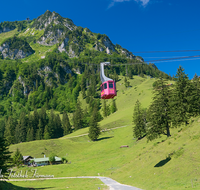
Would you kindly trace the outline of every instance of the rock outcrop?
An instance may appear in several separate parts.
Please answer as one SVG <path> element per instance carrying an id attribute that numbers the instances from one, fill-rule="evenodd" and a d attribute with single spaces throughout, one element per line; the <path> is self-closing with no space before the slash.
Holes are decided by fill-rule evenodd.
<path id="1" fill-rule="evenodd" d="M 17 48 L 15 49 L 11 49 L 9 44 L 8 43 L 4 43 L 4 45 L 3 43 L 1 47 L 0 45 L 0 52 L 2 53 L 2 57 L 3 59 L 7 58 L 14 59 L 21 59 L 26 57 L 32 54 L 33 53 L 32 51 L 28 52 L 25 53 L 24 51 Z"/>

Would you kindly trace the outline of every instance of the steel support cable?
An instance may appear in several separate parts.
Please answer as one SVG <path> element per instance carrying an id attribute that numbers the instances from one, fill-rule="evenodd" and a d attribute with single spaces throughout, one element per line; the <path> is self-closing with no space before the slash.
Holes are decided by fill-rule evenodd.
<path id="1" fill-rule="evenodd" d="M 200 51 L 200 50 L 174 50 L 170 51 L 148 51 L 134 52 L 130 52 L 133 53 L 164 53 L 177 52 L 195 52 Z"/>

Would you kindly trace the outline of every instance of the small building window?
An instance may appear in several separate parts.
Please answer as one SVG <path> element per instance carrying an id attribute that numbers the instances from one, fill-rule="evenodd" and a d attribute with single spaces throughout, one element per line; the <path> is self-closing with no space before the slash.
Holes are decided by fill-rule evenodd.
<path id="1" fill-rule="evenodd" d="M 107 89 L 107 83 L 104 83 L 104 89 Z"/>

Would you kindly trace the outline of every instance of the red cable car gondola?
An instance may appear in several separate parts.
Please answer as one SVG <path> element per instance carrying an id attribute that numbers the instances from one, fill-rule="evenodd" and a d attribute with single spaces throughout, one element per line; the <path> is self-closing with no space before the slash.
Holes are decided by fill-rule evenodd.
<path id="1" fill-rule="evenodd" d="M 104 65 L 110 65 L 110 62 L 102 62 L 104 63 L 100 63 L 100 77 L 102 82 L 101 87 L 101 99 L 109 99 L 113 98 L 112 99 L 116 96 L 117 96 L 116 89 L 116 85 L 114 81 L 115 80 L 113 80 L 109 78 L 104 75 Z"/>

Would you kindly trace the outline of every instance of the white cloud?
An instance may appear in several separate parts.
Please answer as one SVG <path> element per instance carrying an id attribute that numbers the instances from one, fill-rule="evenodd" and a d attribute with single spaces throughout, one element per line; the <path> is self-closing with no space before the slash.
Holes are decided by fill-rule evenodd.
<path id="1" fill-rule="evenodd" d="M 108 9 L 114 6 L 116 4 L 114 3 L 120 2 L 131 1 L 129 0 L 111 0 L 113 1 L 109 4 Z"/>
<path id="2" fill-rule="evenodd" d="M 142 3 L 142 7 L 143 5 L 144 7 L 148 4 L 150 0 L 134 0 L 137 2 L 141 2 Z"/>
<path id="3" fill-rule="evenodd" d="M 107 9 L 108 9 L 114 6 L 116 3 L 127 2 L 132 1 L 130 0 L 112 0 Z M 136 1 L 138 3 L 142 3 L 142 6 L 145 7 L 146 7 L 146 6 L 149 2 L 151 0 L 133 0 Z"/>

